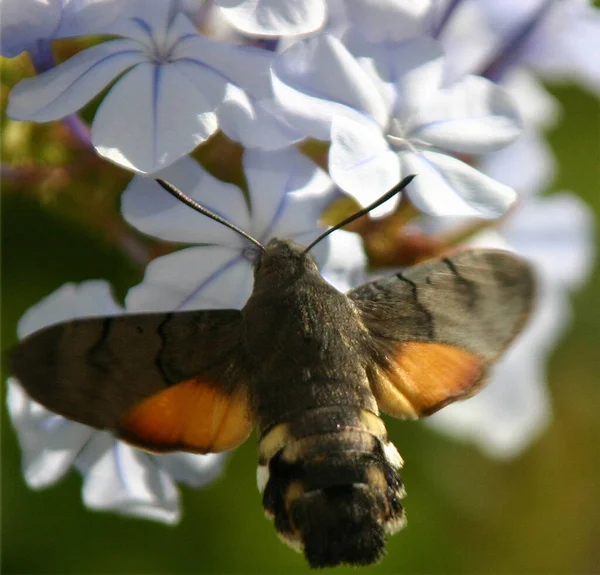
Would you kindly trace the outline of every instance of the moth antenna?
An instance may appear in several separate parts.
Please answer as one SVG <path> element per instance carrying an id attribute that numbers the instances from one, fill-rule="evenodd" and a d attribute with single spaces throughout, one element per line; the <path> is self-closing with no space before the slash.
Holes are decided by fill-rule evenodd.
<path id="1" fill-rule="evenodd" d="M 304 251 L 304 254 L 308 252 L 317 244 L 330 234 L 351 222 L 365 215 L 377 207 L 390 199 L 405 188 L 414 178 L 416 174 L 407 176 L 386 193 L 373 203 L 353 214 L 326 231 L 310 244 Z"/>
<path id="2" fill-rule="evenodd" d="M 160 179 L 154 179 L 163 189 L 182 202 L 200 213 L 229 228 L 236 232 L 260 248 L 264 252 L 265 248 L 260 242 L 230 222 L 219 216 L 206 208 L 192 199 L 180 190 L 167 181 Z"/>

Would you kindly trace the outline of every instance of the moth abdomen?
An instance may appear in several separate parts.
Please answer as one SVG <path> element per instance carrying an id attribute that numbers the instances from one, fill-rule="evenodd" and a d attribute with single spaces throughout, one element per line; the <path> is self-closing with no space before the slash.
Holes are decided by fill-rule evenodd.
<path id="1" fill-rule="evenodd" d="M 395 447 L 388 442 L 383 422 L 371 412 L 346 406 L 338 406 L 307 411 L 290 423 L 279 424 L 262 437 L 260 448 L 261 455 L 258 472 L 259 489 L 264 490 L 263 503 L 266 514 L 273 519 L 279 536 L 295 550 L 303 550 L 311 567 L 322 567 L 342 564 L 365 565 L 379 561 L 385 550 L 385 537 L 401 528 L 405 521 L 401 500 L 405 490 L 398 474 L 402 461 Z"/>

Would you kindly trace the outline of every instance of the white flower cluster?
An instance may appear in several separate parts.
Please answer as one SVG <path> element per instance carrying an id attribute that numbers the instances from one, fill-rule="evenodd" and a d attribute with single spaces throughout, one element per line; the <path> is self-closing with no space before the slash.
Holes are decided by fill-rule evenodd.
<path id="1" fill-rule="evenodd" d="M 319 234 L 319 216 L 342 192 L 366 206 L 408 174 L 418 174 L 404 193 L 421 215 L 415 225 L 430 231 L 464 224 L 465 218 L 491 221 L 487 231 L 470 240 L 480 245 L 504 247 L 527 256 L 539 270 L 541 301 L 533 321 L 496 370 L 487 389 L 469 401 L 449 407 L 430 420 L 436 428 L 474 442 L 494 456 L 516 455 L 538 434 L 550 415 L 544 379 L 545 360 L 569 315 L 568 291 L 582 282 L 590 265 L 592 222 L 585 206 L 570 192 L 544 199 L 540 195 L 551 178 L 554 161 L 543 138 L 543 129 L 555 121 L 557 105 L 538 82 L 538 77 L 569 76 L 600 92 L 600 13 L 587 2 L 572 0 L 213 0 L 1 0 L 1 52 L 9 58 L 27 50 L 39 74 L 16 85 L 10 93 L 7 115 L 18 120 L 45 122 L 68 118 L 108 87 L 89 131 L 89 144 L 107 159 L 136 173 L 122 199 L 122 216 L 140 231 L 166 240 L 198 245 L 156 259 L 148 266 L 143 282 L 129 291 L 123 311 L 115 302 L 105 281 L 68 284 L 29 310 L 19 323 L 19 337 L 52 323 L 75 317 L 145 311 L 242 307 L 252 288 L 252 269 L 244 240 L 226 228 L 194 212 L 165 193 L 147 175 L 165 179 L 261 241 L 280 235 L 306 244 Z M 22 446 L 25 478 L 35 489 L 54 483 L 74 464 L 84 475 L 83 498 L 87 505 L 170 522 L 179 519 L 177 480 L 198 487 L 218 475 L 224 457 L 183 454 L 152 456 L 50 412 L 28 399 L 14 379 L 9 384 L 9 411 Z M 325 277 L 343 291 L 365 278 L 367 260 L 359 236 L 338 230 L 315 253 Z M 248 194 L 210 175 L 188 154 L 218 131 L 242 145 Z M 56 65 L 49 47 L 54 39 L 93 34 L 109 37 Z M 330 142 L 327 173 L 294 146 L 308 138 Z M 396 206 L 388 201 L 375 215 L 386 215 Z M 552 265 L 558 251 L 565 266 Z"/>

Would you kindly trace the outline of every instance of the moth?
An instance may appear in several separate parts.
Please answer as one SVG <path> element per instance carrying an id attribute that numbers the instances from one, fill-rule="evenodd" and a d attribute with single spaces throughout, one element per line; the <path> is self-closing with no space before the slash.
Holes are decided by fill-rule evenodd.
<path id="1" fill-rule="evenodd" d="M 12 353 L 12 370 L 31 397 L 49 409 L 75 421 L 111 431 L 124 440 L 153 452 L 180 450 L 198 453 L 220 452 L 238 447 L 256 427 L 259 445 L 257 479 L 267 517 L 273 518 L 277 534 L 294 549 L 303 551 L 311 567 L 377 563 L 385 551 L 385 538 L 404 526 L 402 458 L 388 437 L 380 412 L 407 420 L 429 415 L 450 403 L 473 395 L 485 383 L 487 371 L 522 329 L 533 307 L 534 279 L 528 264 L 508 252 L 486 249 L 465 250 L 341 293 L 323 279 L 309 249 L 329 233 L 366 213 L 406 186 L 412 175 L 370 206 L 330 229 L 306 248 L 288 239 L 273 238 L 265 246 L 203 207 L 166 182 L 157 180 L 162 187 L 195 209 L 230 227 L 257 245 L 253 291 L 244 308 L 126 315 L 80 319 L 50 326 L 25 338 Z"/>

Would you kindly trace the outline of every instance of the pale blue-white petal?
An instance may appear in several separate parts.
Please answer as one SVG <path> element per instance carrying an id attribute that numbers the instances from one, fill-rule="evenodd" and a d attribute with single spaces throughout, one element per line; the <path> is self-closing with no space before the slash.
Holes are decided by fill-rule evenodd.
<path id="1" fill-rule="evenodd" d="M 386 107 L 386 121 L 381 123 L 382 127 L 387 122 L 397 103 L 397 91 L 393 82 L 396 77 L 395 72 L 395 58 L 390 56 L 390 44 L 385 42 L 379 43 L 368 42 L 356 29 L 351 29 L 343 35 L 344 44 L 349 51 L 356 59 L 362 68 L 369 76 L 373 84 L 380 94 Z"/>
<path id="2" fill-rule="evenodd" d="M 276 152 L 265 152 L 257 150 L 245 150 L 243 162 L 250 195 L 252 214 L 251 226 L 252 234 L 264 244 L 273 237 L 291 237 L 312 232 L 316 236 L 319 231 L 319 219 L 325 207 L 334 197 L 333 185 L 328 175 L 313 162 L 294 148 L 290 148 Z"/>
<path id="3" fill-rule="evenodd" d="M 121 78 L 113 87 L 98 109 L 92 127 L 92 141 L 98 152 L 108 159 L 127 168 L 144 173 L 153 173 L 173 163 L 209 137 L 217 128 L 215 109 L 217 104 L 213 98 L 207 99 L 206 92 L 224 90 L 224 84 L 218 75 L 204 67 L 176 62 L 172 64 L 159 65 L 148 63 L 141 64 Z M 206 90 L 200 91 L 195 86 L 202 81 L 206 82 Z"/>
<path id="4" fill-rule="evenodd" d="M 331 176 L 337 185 L 354 198 L 363 206 L 370 204 L 400 181 L 400 167 L 397 155 L 389 147 L 378 126 L 366 119 L 359 121 L 341 117 L 334 120 L 332 128 L 331 145 L 329 153 L 329 168 Z M 398 202 L 397 198 L 384 204 L 372 212 L 373 216 L 383 215 L 390 212 Z"/>
<path id="5" fill-rule="evenodd" d="M 115 442 L 113 436 L 106 432 L 96 432 L 86 449 L 79 455 L 76 464 L 84 477 L 83 490 L 83 498 L 85 505 L 93 509 L 111 511 L 126 515 L 136 516 L 172 524 L 180 519 L 179 497 L 175 484 L 166 471 L 158 467 L 152 455 L 121 442 Z"/>
<path id="6" fill-rule="evenodd" d="M 357 234 L 341 230 L 337 230 L 329 236 L 329 249 L 326 261 L 321 268 L 321 272 L 324 278 L 341 292 L 346 292 L 368 281 L 366 272 L 367 268 L 367 258 L 364 250 L 362 238 Z"/>
<path id="7" fill-rule="evenodd" d="M 5 57 L 13 57 L 35 45 L 38 40 L 52 38 L 60 22 L 62 8 L 60 0 L 2 0 L 0 7 L 0 53 Z"/>
<path id="8" fill-rule="evenodd" d="M 44 327 L 57 323 L 75 318 L 119 314 L 123 309 L 115 302 L 110 285 L 105 280 L 90 280 L 79 284 L 70 283 L 65 284 L 29 308 L 20 319 L 18 323 L 17 332 L 20 339 Z"/>
<path id="9" fill-rule="evenodd" d="M 549 280 L 563 288 L 573 289 L 581 286 L 588 277 L 594 263 L 594 219 L 592 211 L 576 194 L 564 192 L 547 197 L 532 197 L 515 206 L 514 212 L 502 225 L 502 232 L 513 248 L 533 262 Z"/>
<path id="10" fill-rule="evenodd" d="M 101 32 L 127 11 L 127 4 L 119 0 L 71 0 L 67 2 L 59 0 L 3 0 L 0 4 L 0 39 L 1 53 L 6 57 L 14 57 L 24 50 L 35 49 L 35 44 L 40 40 L 49 40 L 71 36 L 94 34 Z"/>
<path id="11" fill-rule="evenodd" d="M 488 25 L 494 33 L 505 39 L 510 38 L 524 26 L 537 19 L 536 24 L 517 54 L 518 62 L 526 65 L 547 77 L 555 80 L 574 79 L 581 82 L 596 92 L 600 91 L 600 67 L 596 56 L 600 47 L 600 10 L 586 1 L 546 2 L 542 0 L 529 0 L 523 3 L 516 0 L 483 0 L 478 3 L 486 18 Z"/>
<path id="12" fill-rule="evenodd" d="M 198 35 L 190 35 L 178 44 L 172 55 L 181 62 L 196 61 L 220 74 L 227 83 L 225 91 L 219 98 L 218 119 L 221 130 L 232 139 L 241 143 L 245 146 L 266 149 L 278 149 L 298 140 L 300 136 L 269 112 L 268 103 L 271 99 L 270 68 L 274 56 L 272 52 L 251 47 L 236 46 L 208 39 Z M 198 89 L 203 89 L 203 85 L 198 84 Z"/>
<path id="13" fill-rule="evenodd" d="M 22 453 L 22 467 L 25 480 L 31 488 L 38 489 L 47 487 L 55 483 L 67 473 L 77 455 L 89 440 L 94 432 L 90 427 L 70 421 L 46 409 L 29 398 L 15 378 L 10 377 L 7 381 L 7 406 L 10 418 L 17 434 Z"/>
<path id="14" fill-rule="evenodd" d="M 580 1 L 555 3 L 548 17 L 539 31 L 528 45 L 524 57 L 528 64 L 549 79 L 558 80 L 572 79 L 580 82 L 598 94 L 600 93 L 600 65 L 597 56 L 600 50 L 600 11 L 597 6 L 592 6 Z"/>
<path id="15" fill-rule="evenodd" d="M 246 34 L 266 36 L 277 35 L 295 35 L 313 32 L 322 26 L 325 22 L 326 6 L 325 0 L 217 0 L 216 4 L 220 7 L 225 17 L 237 28 Z"/>
<path id="16" fill-rule="evenodd" d="M 441 45 L 435 40 L 426 36 L 421 36 L 407 42 L 390 44 L 385 53 L 387 64 L 379 63 L 380 69 L 386 69 L 387 80 L 395 84 L 397 95 L 397 100 L 393 115 L 399 119 L 403 119 L 422 107 L 433 97 L 437 94 L 442 85 L 444 77 L 444 58 Z"/>
<path id="17" fill-rule="evenodd" d="M 274 58 L 273 52 L 249 46 L 239 46 L 213 40 L 197 34 L 193 35 L 189 33 L 180 40 L 172 51 L 172 57 L 181 62 L 193 62 L 208 68 L 217 74 L 221 75 L 222 79 L 238 85 L 254 98 L 258 99 L 270 96 L 271 92 L 269 84 L 270 68 Z M 202 84 L 198 84 L 199 89 Z"/>
<path id="18" fill-rule="evenodd" d="M 173 9 L 177 5 L 170 0 L 158 2 L 150 0 L 129 0 L 124 4 L 128 7 L 124 17 L 119 19 L 109 28 L 108 33 L 119 36 L 130 38 L 137 41 L 148 49 L 148 54 L 155 53 L 157 49 L 168 47 L 167 39 L 170 27 L 174 24 L 179 30 L 180 22 L 187 20 L 189 24 L 189 29 L 180 31 L 182 35 L 191 30 L 193 34 L 197 33 L 187 18 L 182 14 L 176 14 L 173 19 Z M 172 45 L 174 39 L 170 36 L 169 40 Z"/>
<path id="19" fill-rule="evenodd" d="M 516 106 L 506 91 L 486 79 L 475 76 L 468 77 L 441 91 L 412 114 L 405 132 L 406 137 L 425 141 L 438 147 L 460 153 L 481 154 L 496 150 L 514 141 L 521 133 L 522 125 Z"/>
<path id="20" fill-rule="evenodd" d="M 242 250 L 216 246 L 189 248 L 155 259 L 148 265 L 143 281 L 129 290 L 126 301 L 128 311 L 175 311 L 197 309 L 242 308 L 251 293 L 253 282 L 253 268 L 243 255 Z"/>
<path id="21" fill-rule="evenodd" d="M 128 16 L 133 8 L 134 2 L 130 0 L 126 2 L 122 0 L 69 0 L 62 2 L 63 6 L 60 24 L 54 36 L 55 38 L 104 33 L 119 20 Z"/>
<path id="22" fill-rule="evenodd" d="M 388 107 L 377 86 L 359 64 L 339 41 L 331 36 L 324 36 L 296 43 L 277 57 L 273 65 L 272 82 L 275 100 L 292 126 L 309 136 L 323 140 L 329 139 L 330 127 L 334 117 L 339 115 L 352 116 L 363 114 L 369 116 L 380 125 L 386 125 L 388 118 Z"/>
<path id="23" fill-rule="evenodd" d="M 432 0 L 405 0 L 401 2 L 394 0 L 362 0 L 346 2 L 346 10 L 351 24 L 369 41 L 374 43 L 391 42 L 398 42 L 407 40 L 423 33 L 427 16 L 431 10 Z"/>
<path id="24" fill-rule="evenodd" d="M 511 187 L 517 191 L 519 195 L 540 193 L 546 190 L 554 179 L 556 168 L 556 160 L 551 149 L 543 135 L 534 130 L 526 130 L 515 142 L 500 150 L 485 155 L 476 165 L 479 170 L 498 181 Z"/>
<path id="25" fill-rule="evenodd" d="M 416 207 L 428 214 L 439 216 L 477 216 L 487 218 L 494 218 L 503 215 L 514 202 L 517 196 L 513 189 L 496 181 L 463 162 L 448 155 L 439 152 L 425 151 L 419 153 L 404 151 L 399 153 L 402 175 L 418 174 L 407 188 L 407 193 Z"/>
<path id="26" fill-rule="evenodd" d="M 540 11 L 547 2 L 544 0 L 478 0 L 478 9 L 485 15 L 488 24 L 494 32 L 505 38 L 509 37 L 517 31 L 519 27 L 531 21 Z"/>
<path id="27" fill-rule="evenodd" d="M 271 100 L 251 100 L 246 93 L 236 86 L 228 84 L 223 103 L 219 107 L 217 111 L 220 130 L 232 140 L 240 143 L 245 147 L 266 150 L 277 150 L 291 145 L 302 139 L 302 135 L 299 131 L 294 129 L 280 117 Z"/>
<path id="28" fill-rule="evenodd" d="M 555 97 L 546 89 L 541 81 L 531 72 L 523 68 L 514 68 L 507 72 L 503 78 L 502 86 L 511 96 L 525 127 L 533 127 L 539 129 L 548 129 L 556 125 L 561 116 L 561 105 Z"/>
<path id="29" fill-rule="evenodd" d="M 198 488 L 202 487 L 213 481 L 221 474 L 227 455 L 222 453 L 218 454 L 212 454 L 200 455 L 182 452 L 177 453 L 161 454 L 154 455 L 155 462 L 159 467 L 163 469 L 175 480 L 191 487 Z"/>
<path id="30" fill-rule="evenodd" d="M 144 233 L 170 241 L 194 243 L 216 244 L 233 247 L 243 247 L 247 245 L 246 241 L 233 231 L 209 218 L 199 213 L 173 197 L 151 179 L 143 176 L 135 176 L 126 189 L 122 197 L 121 211 L 126 221 Z M 250 220 L 246 201 L 240 189 L 233 185 L 217 179 L 201 167 L 196 161 L 189 157 L 185 157 L 169 167 L 152 175 L 171 183 L 197 202 L 246 231 L 250 229 Z"/>
<path id="31" fill-rule="evenodd" d="M 113 40 L 92 47 L 82 51 L 60 65 L 34 77 L 23 80 L 16 85 L 10 93 L 7 114 L 14 119 L 44 122 L 59 119 L 79 109 L 95 96 L 120 73 L 144 60 L 139 44 L 130 40 Z"/>
<path id="32" fill-rule="evenodd" d="M 481 2 L 477 0 L 461 1 L 460 9 L 453 10 L 450 19 L 445 22 L 439 38 L 444 47 L 445 57 L 445 82 L 451 82 L 455 81 L 469 74 L 478 73 L 486 67 L 497 55 L 503 43 L 502 37 L 491 30 L 485 17 L 480 8 Z"/>

